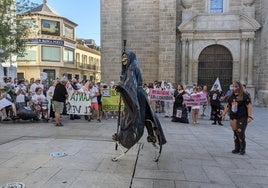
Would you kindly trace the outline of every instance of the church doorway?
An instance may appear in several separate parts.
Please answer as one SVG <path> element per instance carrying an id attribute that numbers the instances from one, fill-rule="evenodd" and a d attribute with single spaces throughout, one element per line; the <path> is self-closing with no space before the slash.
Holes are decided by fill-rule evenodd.
<path id="1" fill-rule="evenodd" d="M 198 61 L 198 85 L 207 85 L 209 90 L 210 90 L 216 79 L 219 78 L 220 82 L 223 92 L 225 92 L 228 90 L 229 86 L 232 82 L 232 75 L 233 59 L 231 54 L 229 50 L 223 46 L 219 45 L 212 45 L 203 49 L 203 50 L 200 54 Z"/>

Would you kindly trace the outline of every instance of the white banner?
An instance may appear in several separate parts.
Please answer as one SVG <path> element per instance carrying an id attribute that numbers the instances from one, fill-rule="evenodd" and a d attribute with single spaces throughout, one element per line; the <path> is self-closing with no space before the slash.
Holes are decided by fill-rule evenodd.
<path id="1" fill-rule="evenodd" d="M 70 114 L 84 115 L 88 115 L 90 112 L 91 100 L 89 92 L 78 92 L 73 90 L 69 90 L 68 93 L 69 97 L 68 98 L 67 109 L 67 113 Z"/>

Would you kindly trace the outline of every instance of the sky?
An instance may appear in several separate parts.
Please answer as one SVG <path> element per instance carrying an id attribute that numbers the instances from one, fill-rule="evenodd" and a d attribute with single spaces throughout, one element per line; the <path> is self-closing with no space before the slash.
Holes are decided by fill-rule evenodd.
<path id="1" fill-rule="evenodd" d="M 76 28 L 76 37 L 78 38 L 91 39 L 95 40 L 96 44 L 100 47 L 100 0 L 47 0 L 47 5 L 59 15 L 68 19 L 74 22 L 79 25 Z M 43 0 L 30 0 L 30 2 L 41 4 L 43 4 Z"/>

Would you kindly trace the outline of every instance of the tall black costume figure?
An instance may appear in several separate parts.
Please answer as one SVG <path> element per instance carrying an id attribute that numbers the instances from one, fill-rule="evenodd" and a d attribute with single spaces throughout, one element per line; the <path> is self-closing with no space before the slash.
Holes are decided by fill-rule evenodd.
<path id="1" fill-rule="evenodd" d="M 150 105 L 146 96 L 146 94 L 142 86 L 142 77 L 141 72 L 139 68 L 135 53 L 129 51 L 123 53 L 122 58 L 122 68 L 120 80 L 121 80 L 120 84 L 115 89 L 120 93 L 124 103 L 124 107 L 123 116 L 120 121 L 120 129 L 118 133 L 113 136 L 113 139 L 117 141 L 124 147 L 129 149 L 130 148 L 139 141 L 142 136 L 144 131 L 144 127 L 148 128 L 147 129 L 148 133 L 147 141 L 155 144 L 159 144 L 161 149 L 162 145 L 166 143 L 166 140 L 160 123 L 156 115 Z"/>

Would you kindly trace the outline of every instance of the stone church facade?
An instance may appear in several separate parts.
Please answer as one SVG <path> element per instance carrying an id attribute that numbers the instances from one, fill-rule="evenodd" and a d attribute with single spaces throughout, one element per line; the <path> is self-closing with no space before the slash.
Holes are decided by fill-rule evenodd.
<path id="1" fill-rule="evenodd" d="M 152 0 L 148 1 L 140 0 L 101 0 L 101 61 L 102 79 L 106 82 L 113 80 L 118 82 L 121 66 L 121 56 L 123 48 L 123 40 L 126 40 L 126 50 L 130 50 L 135 52 L 143 73 L 144 82 L 152 82 L 156 80 L 163 80 L 177 84 L 181 83 L 187 86 L 192 86 L 195 82 L 199 85 L 207 85 L 211 87 L 217 77 L 219 78 L 223 89 L 226 90 L 233 80 L 238 80 L 245 84 L 255 103 L 264 106 L 268 106 L 268 23 L 268 0 L 262 0 Z"/>

